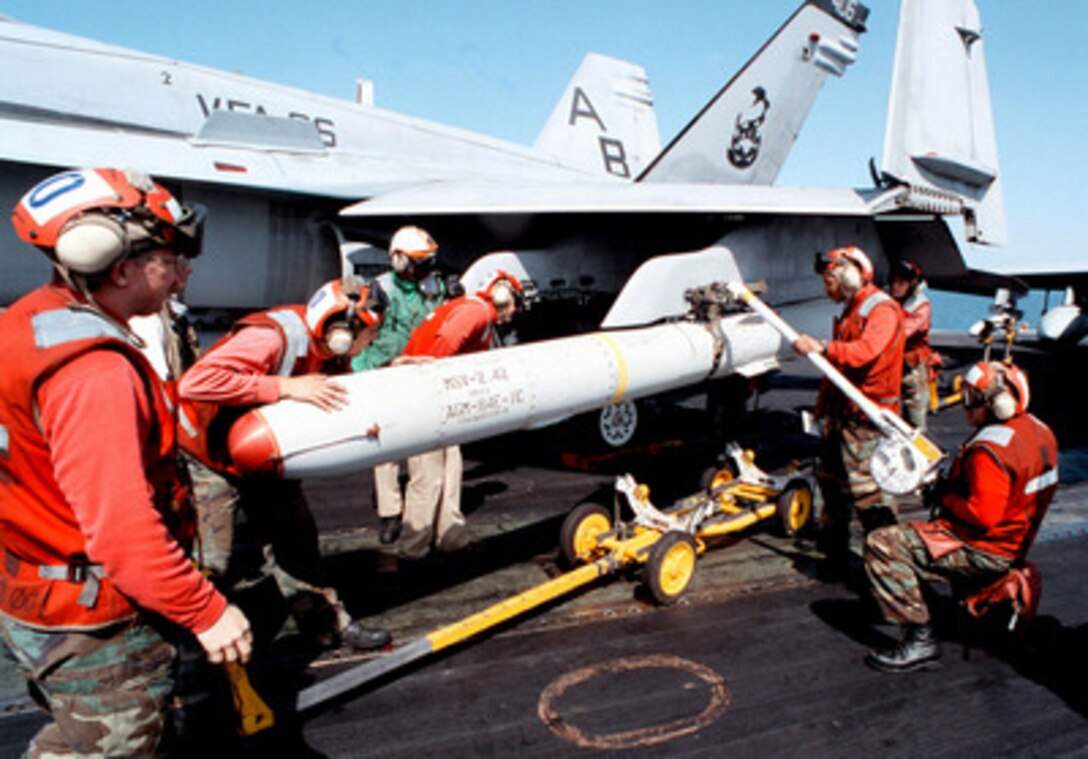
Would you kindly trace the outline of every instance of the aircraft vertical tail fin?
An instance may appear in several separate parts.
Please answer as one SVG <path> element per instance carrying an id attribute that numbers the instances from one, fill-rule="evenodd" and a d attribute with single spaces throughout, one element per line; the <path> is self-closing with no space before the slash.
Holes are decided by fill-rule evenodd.
<path id="1" fill-rule="evenodd" d="M 644 69 L 632 63 L 590 52 L 583 60 L 535 142 L 534 149 L 552 156 L 562 164 L 596 174 L 603 173 L 629 179 L 637 175 L 658 152 L 661 143 L 648 80 Z"/>
<path id="2" fill-rule="evenodd" d="M 980 18 L 974 0 L 941 0 L 937 2 L 903 0 L 902 4 L 881 169 L 891 179 L 962 201 L 969 241 L 999 245 L 1006 241 L 1005 217 Z"/>
<path id="3" fill-rule="evenodd" d="M 856 57 L 859 36 L 864 31 L 869 9 L 855 0 L 808 0 L 781 26 L 777 32 L 656 158 L 638 181 L 732 184 L 773 184 L 828 74 L 841 76 Z"/>

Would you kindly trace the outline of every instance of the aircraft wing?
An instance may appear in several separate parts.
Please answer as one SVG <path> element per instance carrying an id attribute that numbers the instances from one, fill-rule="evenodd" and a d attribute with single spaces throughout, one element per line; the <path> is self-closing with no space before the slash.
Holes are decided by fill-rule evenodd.
<path id="1" fill-rule="evenodd" d="M 1080 289 L 1088 287 L 1088 269 L 1059 271 L 1055 270 L 1024 272 L 1018 272 L 1013 275 L 1033 289 L 1058 290 L 1073 287 Z"/>
<path id="2" fill-rule="evenodd" d="M 204 142 L 169 134 L 88 128 L 84 125 L 70 125 L 17 120 L 0 120 L 0 160 L 65 168 L 73 166 L 118 165 L 137 167 L 157 177 L 241 186 L 250 188 L 353 200 L 417 184 L 419 175 L 408 166 L 389 165 L 381 173 L 382 181 L 377 183 L 353 178 L 375 175 L 373 171 L 363 172 L 366 161 L 381 162 L 380 157 L 347 159 L 342 153 L 333 158 L 325 150 L 279 149 L 262 149 L 223 142 Z M 402 171 L 403 179 L 399 180 L 393 170 Z"/>
<path id="3" fill-rule="evenodd" d="M 784 213 L 810 215 L 872 216 L 883 203 L 855 190 L 692 184 L 679 184 L 557 183 L 515 184 L 493 183 L 437 182 L 404 190 L 380 194 L 341 210 L 344 217 L 426 216 L 512 214 L 599 213 L 639 214 L 646 213 Z"/>

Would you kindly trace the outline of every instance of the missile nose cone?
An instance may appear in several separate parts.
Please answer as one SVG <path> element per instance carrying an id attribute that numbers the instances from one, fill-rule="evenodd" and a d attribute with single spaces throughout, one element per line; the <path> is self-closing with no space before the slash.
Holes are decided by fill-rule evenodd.
<path id="1" fill-rule="evenodd" d="M 227 439 L 229 454 L 234 465 L 242 474 L 262 474 L 278 476 L 282 474 L 282 457 L 276 436 L 258 409 L 254 409 L 241 416 L 231 427 Z"/>

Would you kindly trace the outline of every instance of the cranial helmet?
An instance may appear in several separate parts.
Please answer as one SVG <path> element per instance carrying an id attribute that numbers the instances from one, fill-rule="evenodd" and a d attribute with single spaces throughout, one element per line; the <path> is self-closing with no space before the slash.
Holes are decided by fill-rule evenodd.
<path id="1" fill-rule="evenodd" d="M 491 276 L 477 293 L 480 297 L 484 297 L 490 300 L 495 307 L 502 307 L 512 302 L 516 305 L 523 296 L 523 288 L 517 278 L 499 269 Z"/>
<path id="2" fill-rule="evenodd" d="M 897 278 L 913 284 L 921 280 L 923 275 L 921 267 L 916 263 L 906 259 L 901 259 L 893 267 L 891 275 L 893 279 Z"/>
<path id="3" fill-rule="evenodd" d="M 103 273 L 125 257 L 156 249 L 168 249 L 189 257 L 200 255 L 205 210 L 200 206 L 184 207 L 166 190 L 146 175 L 112 169 L 83 169 L 63 172 L 45 179 L 22 197 L 13 211 L 12 220 L 17 236 L 47 253 L 54 262 L 66 270 L 80 274 Z"/>
<path id="4" fill-rule="evenodd" d="M 361 280 L 355 277 L 331 280 L 315 292 L 308 302 L 306 312 L 306 323 L 313 334 L 329 353 L 335 356 L 346 355 L 350 350 L 358 334 L 362 329 L 379 325 L 388 303 L 385 293 L 377 282 Z"/>
<path id="5" fill-rule="evenodd" d="M 874 271 L 871 261 L 862 249 L 856 246 L 843 246 L 829 251 L 825 254 L 817 253 L 815 267 L 817 273 L 821 274 L 830 267 L 834 267 L 834 271 L 840 282 L 845 289 L 852 292 L 873 279 Z"/>
<path id="6" fill-rule="evenodd" d="M 972 366 L 964 376 L 964 403 L 967 408 L 976 408 L 983 405 L 987 405 L 996 419 L 1004 421 L 1025 412 L 1030 401 L 1030 391 L 1026 375 L 1016 365 L 982 361 Z"/>
<path id="7" fill-rule="evenodd" d="M 389 250 L 390 261 L 395 271 L 401 273 L 408 269 L 409 265 L 425 268 L 435 262 L 438 245 L 429 233 L 420 227 L 410 225 L 399 228 L 390 241 Z"/>

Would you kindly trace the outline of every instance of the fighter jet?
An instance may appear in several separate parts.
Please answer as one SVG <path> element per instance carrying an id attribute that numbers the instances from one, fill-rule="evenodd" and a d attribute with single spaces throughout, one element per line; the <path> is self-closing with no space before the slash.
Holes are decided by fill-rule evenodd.
<path id="1" fill-rule="evenodd" d="M 1088 276 L 1084 270 L 1051 270 L 1047 271 L 1036 270 L 1017 272 L 1007 275 L 1022 284 L 1020 295 L 1029 288 L 1044 290 L 1046 294 L 1043 312 L 1040 317 L 1036 332 L 1040 347 L 1065 348 L 1083 343 L 1088 334 Z M 1060 292 L 1059 301 L 1055 306 L 1050 304 L 1051 292 Z"/>
<path id="2" fill-rule="evenodd" d="M 826 334 L 831 307 L 812 271 L 813 252 L 849 243 L 865 248 L 882 278 L 890 261 L 906 257 L 921 264 L 933 286 L 964 279 L 969 273 L 945 218 L 961 218 L 968 241 L 999 244 L 1004 239 L 1004 213 L 980 19 L 973 0 L 903 0 L 882 160 L 865 189 L 780 188 L 772 185 L 826 77 L 843 75 L 856 57 L 870 10 L 855 0 L 807 0 L 665 148 L 656 153 L 656 128 L 646 76 L 638 66 L 590 57 L 574 78 L 534 147 L 526 148 L 356 103 L 345 102 L 6 21 L 0 23 L 0 64 L 21 75 L 0 80 L 0 201 L 13 205 L 25 189 L 58 167 L 105 164 L 137 167 L 169 182 L 185 200 L 210 206 L 205 255 L 186 295 L 193 308 L 256 308 L 300 300 L 321 281 L 343 269 L 385 265 L 384 247 L 395 228 L 410 222 L 427 227 L 442 244 L 442 258 L 470 291 L 500 269 L 516 275 L 537 300 L 535 330 L 518 331 L 529 340 L 600 328 L 628 328 L 681 318 L 689 311 L 685 292 L 714 281 L 764 281 L 766 300 L 804 332 Z M 38 257 L 26 256 L 7 228 L 0 236 L 0 302 L 12 300 L 44 277 Z M 777 340 L 731 370 L 746 377 L 775 368 L 782 357 Z M 122 90 L 102 83 L 124 78 Z"/>
<path id="3" fill-rule="evenodd" d="M 163 180 L 185 200 L 209 207 L 204 256 L 185 295 L 192 308 L 251 309 L 302 300 L 322 281 L 347 267 L 386 267 L 385 244 L 401 222 L 432 224 L 447 268 L 460 273 L 487 251 L 533 249 L 555 258 L 542 266 L 526 261 L 540 297 L 609 305 L 633 268 L 631 241 L 640 238 L 625 207 L 614 214 L 609 189 L 639 185 L 663 188 L 677 182 L 755 184 L 773 182 L 826 76 L 842 74 L 855 55 L 866 11 L 855 2 L 816 0 L 803 4 L 763 49 L 662 152 L 647 76 L 640 66 L 597 55 L 587 55 L 531 148 L 387 111 L 373 105 L 369 87 L 361 86 L 358 102 L 342 101 L 0 18 L 0 66 L 18 74 L 0 80 L 0 203 L 11 207 L 29 186 L 60 168 L 102 164 L 137 168 Z M 22 253 L 9 228 L 0 230 L 0 304 L 12 301 L 46 276 L 42 263 Z M 633 253 L 639 258 L 666 251 L 668 245 L 706 243 L 715 233 L 676 235 L 677 221 L 656 235 L 660 241 Z M 374 204 L 338 218 L 341 207 L 364 200 Z M 534 197 L 536 203 L 512 207 L 508 197 Z M 577 263 L 578 250 L 589 246 L 590 257 Z M 603 310 L 582 320 L 595 327 Z M 676 210 L 675 197 L 658 210 Z"/>

